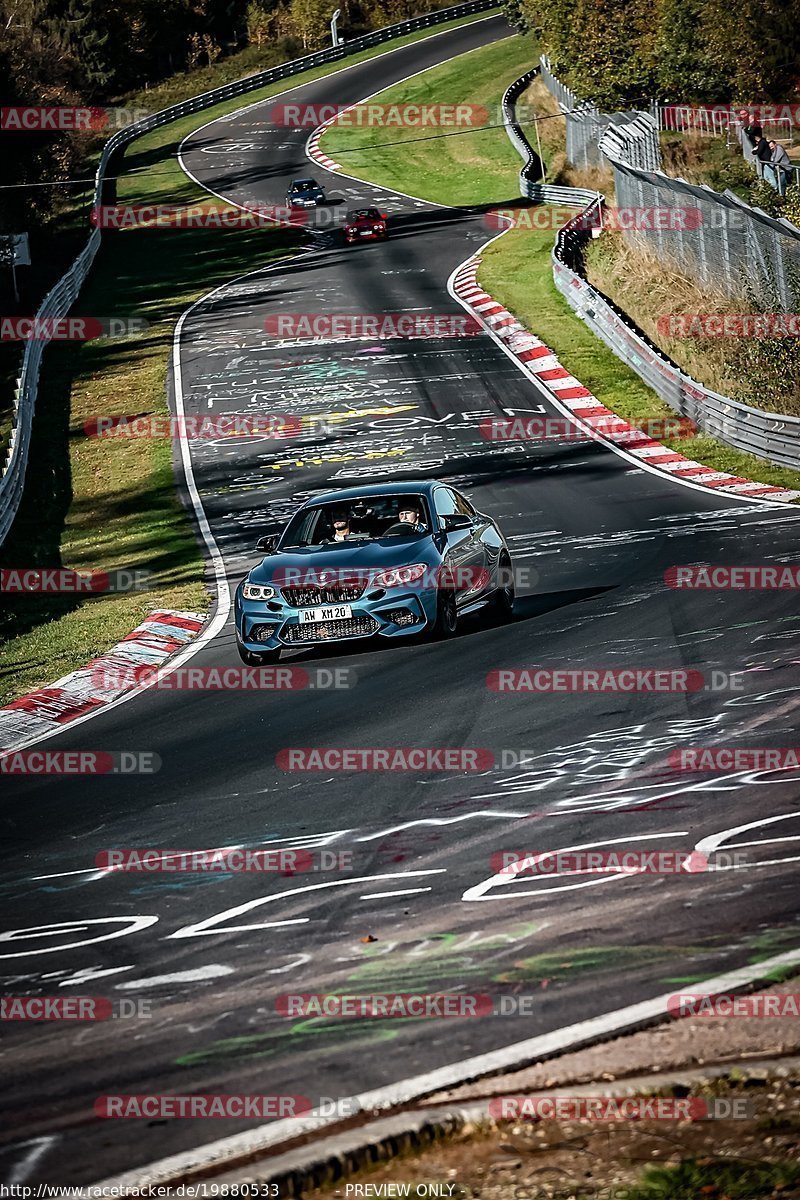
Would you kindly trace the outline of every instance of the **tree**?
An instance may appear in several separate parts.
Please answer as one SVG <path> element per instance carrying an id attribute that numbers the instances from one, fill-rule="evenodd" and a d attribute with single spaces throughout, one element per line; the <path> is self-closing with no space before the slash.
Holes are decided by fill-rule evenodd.
<path id="1" fill-rule="evenodd" d="M 334 8 L 328 0 L 291 0 L 290 11 L 297 35 L 301 40 L 303 48 L 307 50 L 317 48 L 325 42 L 332 13 Z"/>
<path id="2" fill-rule="evenodd" d="M 655 77 L 658 96 L 679 104 L 705 103 L 712 104 L 730 99 L 730 75 L 710 53 L 707 18 L 708 0 L 661 0 L 658 16 L 655 43 Z"/>
<path id="3" fill-rule="evenodd" d="M 249 43 L 260 47 L 270 39 L 274 17 L 274 10 L 270 11 L 261 0 L 250 0 L 246 12 L 247 39 Z"/>

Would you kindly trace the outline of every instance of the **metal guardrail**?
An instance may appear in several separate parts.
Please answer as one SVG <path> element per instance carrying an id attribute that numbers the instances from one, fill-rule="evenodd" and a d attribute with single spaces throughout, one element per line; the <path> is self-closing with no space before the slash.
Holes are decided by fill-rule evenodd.
<path id="1" fill-rule="evenodd" d="M 646 171 L 658 171 L 662 164 L 657 124 L 649 114 L 637 111 L 609 115 L 609 124 L 599 139 L 598 145 L 602 154 L 613 163 L 622 162 L 627 166 Z"/>
<path id="2" fill-rule="evenodd" d="M 105 175 L 111 157 L 123 146 L 146 133 L 184 117 L 257 90 L 265 86 L 416 31 L 457 18 L 499 7 L 500 0 L 466 0 L 461 3 L 387 26 L 344 43 L 265 70 L 204 93 L 159 111 L 117 132 L 104 144 L 96 171 L 93 204 L 98 207 L 102 202 Z M 42 356 L 48 340 L 31 340 L 26 345 L 14 395 L 11 436 L 0 478 L 0 546 L 5 539 L 14 521 L 23 493 Z M 96 227 L 73 264 L 45 298 L 36 314 L 36 319 L 65 316 L 76 299 L 100 245 L 101 233 Z"/>
<path id="3" fill-rule="evenodd" d="M 546 171 L 545 165 L 530 144 L 516 120 L 515 108 L 517 99 L 540 72 L 540 68 L 536 67 L 510 84 L 502 98 L 502 107 L 505 129 L 508 137 L 524 161 L 519 176 L 520 194 L 539 203 L 553 203 L 584 208 L 603 198 L 600 193 L 590 190 L 548 184 L 545 179 Z"/>
<path id="4" fill-rule="evenodd" d="M 698 220 L 673 235 L 657 229 L 646 245 L 657 256 L 703 284 L 711 283 L 735 298 L 750 290 L 764 306 L 795 313 L 800 302 L 800 230 L 783 218 L 772 218 L 761 209 L 744 204 L 731 190 L 720 194 L 704 184 L 696 185 L 662 172 L 655 117 L 649 113 L 610 114 L 594 150 L 613 167 L 617 206 L 628 211 L 648 209 L 679 212 L 689 206 Z M 576 160 L 567 155 L 575 165 L 595 164 L 596 158 L 586 155 L 583 141 L 595 138 L 597 121 L 583 117 L 580 107 L 567 118 L 567 137 L 574 123 L 585 125 L 578 148 L 585 158 Z M 553 77 L 548 60 L 541 59 L 542 78 L 557 100 L 567 92 L 574 102 L 577 98 Z M 632 244 L 641 236 L 634 230 L 625 227 L 623 237 Z M 752 151 L 743 145 L 744 156 L 752 164 Z"/>
<path id="5" fill-rule="evenodd" d="M 508 99 L 506 127 L 510 139 L 525 161 L 520 177 L 522 194 L 537 202 L 573 204 L 582 210 L 557 233 L 552 255 L 553 282 L 572 308 L 594 333 L 676 412 L 689 418 L 704 432 L 733 447 L 777 464 L 800 469 L 800 417 L 770 413 L 717 394 L 685 374 L 639 334 L 625 315 L 618 310 L 582 276 L 582 251 L 591 237 L 595 211 L 602 221 L 603 195 L 582 189 L 555 187 L 530 178 L 533 152 L 520 126 L 514 121 L 514 101 L 523 87 L 527 87 L 535 71 L 512 84 L 504 98 L 504 113 Z"/>
<path id="6" fill-rule="evenodd" d="M 43 340 L 31 340 L 26 343 L 14 398 L 12 431 L 0 483 L 0 545 L 4 540 L 12 524 L 22 497 L 42 355 L 47 342 Z M 100 244 L 100 231 L 96 228 L 89 238 L 87 244 L 70 268 L 47 295 L 36 313 L 36 320 L 65 316 L 75 300 L 91 266 Z"/>

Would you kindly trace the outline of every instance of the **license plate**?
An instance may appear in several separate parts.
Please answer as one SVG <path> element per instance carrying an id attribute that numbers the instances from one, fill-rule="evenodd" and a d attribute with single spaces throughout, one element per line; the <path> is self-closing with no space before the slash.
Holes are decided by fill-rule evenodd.
<path id="1" fill-rule="evenodd" d="M 300 624 L 315 623 L 352 618 L 352 607 L 348 605 L 336 605 L 305 609 L 300 612 Z"/>

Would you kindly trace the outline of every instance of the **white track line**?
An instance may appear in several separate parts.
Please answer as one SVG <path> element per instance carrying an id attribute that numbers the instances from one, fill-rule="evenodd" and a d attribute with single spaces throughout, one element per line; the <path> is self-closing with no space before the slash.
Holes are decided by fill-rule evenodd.
<path id="1" fill-rule="evenodd" d="M 107 713 L 155 686 L 159 679 L 190 659 L 213 640 L 226 624 L 231 608 L 231 597 L 222 555 L 213 537 L 197 488 L 187 441 L 182 431 L 180 439 L 180 453 L 188 494 L 214 571 L 216 591 L 216 612 L 211 622 L 190 645 L 176 655 L 156 676 L 148 678 L 148 682 L 129 691 L 99 709 L 65 722 L 56 729 L 35 735 L 15 745 L 15 751 L 39 744 L 97 717 Z M 182 170 L 201 189 L 244 211 L 255 211 L 213 190 L 196 178 L 182 159 L 183 144 L 202 130 L 218 122 L 230 119 L 261 105 L 270 103 L 302 87 L 359 67 L 364 63 L 352 63 L 317 79 L 299 82 L 290 88 L 211 120 L 191 131 L 180 142 L 177 157 Z M 285 263 L 281 262 L 235 277 L 198 299 L 182 313 L 176 325 L 173 338 L 173 377 L 175 384 L 175 403 L 177 415 L 185 414 L 182 376 L 180 339 L 186 319 L 197 308 L 228 287 L 259 273 L 283 267 Z M 418 41 L 428 41 L 466 26 L 460 23 Z M 409 44 L 393 48 L 364 61 L 373 61 L 406 48 Z M 478 25 L 499 15 L 495 12 L 467 24 Z M 184 431 L 185 425 L 181 421 L 180 428 Z"/>
<path id="2" fill-rule="evenodd" d="M 673 993 L 666 993 L 651 999 L 484 1054 L 350 1098 L 348 1103 L 367 1111 L 396 1107 L 483 1076 L 519 1068 L 531 1062 L 609 1038 L 667 1016 L 667 1002 Z M 266 1150 L 300 1134 L 315 1132 L 336 1124 L 341 1118 L 311 1114 L 305 1118 L 276 1121 L 177 1155 L 164 1158 L 133 1171 L 101 1181 L 97 1186 L 139 1186 L 184 1181 L 196 1173 L 229 1167 L 235 1161 Z M 719 993 L 740 989 L 750 983 L 760 981 L 775 968 L 800 965 L 800 948 L 693 986 L 706 992 Z M 639 468 L 669 478 L 601 438 L 609 448 Z M 452 281 L 465 264 L 476 256 L 472 254 L 454 270 L 447 283 L 449 294 L 467 310 L 470 306 L 452 290 Z M 586 428 L 581 421 L 546 391 L 547 399 L 577 425 Z M 520 369 L 525 367 L 489 328 L 489 334 Z M 785 505 L 763 500 L 769 507 L 785 509 Z M 484 249 L 507 230 L 483 244 Z M 544 386 L 524 371 L 543 390 Z M 677 480 L 689 487 L 691 481 Z M 743 497 L 753 503 L 758 498 Z"/>
<path id="3" fill-rule="evenodd" d="M 785 502 L 708 488 L 691 480 L 673 476 L 662 468 L 651 466 L 645 460 L 626 451 L 613 441 L 601 435 L 560 402 L 554 394 L 514 353 L 487 323 L 486 330 L 495 342 L 536 387 L 540 394 L 548 400 L 556 410 L 568 417 L 571 422 L 591 435 L 591 439 L 599 442 L 634 466 L 657 476 L 663 480 L 678 483 L 702 492 L 706 495 L 722 496 L 738 502 L 742 500 L 786 511 L 787 506 Z M 348 173 L 319 150 L 318 143 L 325 130 L 334 125 L 341 115 L 354 109 L 396 86 L 426 73 L 443 64 L 434 64 L 361 98 L 316 128 L 307 139 L 305 150 L 307 158 L 316 165 L 334 175 L 384 190 L 396 195 L 442 209 L 452 207 L 418 197 Z M 474 251 L 453 270 L 447 282 L 447 291 L 466 311 L 475 313 L 476 309 L 455 291 L 454 282 L 457 275 L 472 261 L 479 265 L 480 256 L 487 247 L 513 229 L 514 225 L 510 223 L 507 228 L 486 241 L 478 251 Z M 323 159 L 333 165 L 328 167 Z"/>
<path id="4" fill-rule="evenodd" d="M 387 1086 L 353 1096 L 343 1102 L 343 1112 L 370 1112 L 391 1109 L 486 1076 L 520 1069 L 527 1065 L 634 1030 L 669 1016 L 667 1006 L 674 991 L 548 1033 L 536 1036 Z M 236 1163 L 281 1145 L 291 1138 L 336 1126 L 343 1118 L 311 1112 L 307 1117 L 279 1120 L 155 1162 L 103 1181 L 94 1186 L 110 1187 L 159 1185 L 190 1181 L 197 1175 L 232 1168 Z M 692 985 L 695 994 L 720 994 L 738 991 L 752 983 L 765 980 L 774 969 L 800 965 L 800 947 L 761 962 Z M 256 1164 L 248 1163 L 251 1172 Z"/>
<path id="5" fill-rule="evenodd" d="M 792 507 L 784 502 L 708 488 L 691 480 L 675 476 L 661 468 L 649 465 L 645 459 L 634 456 L 590 426 L 563 404 L 512 350 L 487 323 L 486 331 L 507 356 L 528 379 L 535 384 L 541 395 L 558 411 L 564 415 L 575 425 L 590 435 L 590 439 L 600 443 L 635 467 L 657 476 L 664 482 L 679 484 L 718 498 L 731 500 L 739 505 L 744 501 L 792 513 Z M 510 232 L 513 226 L 508 227 L 482 244 L 479 250 L 472 253 L 453 270 L 447 282 L 448 293 L 468 312 L 477 312 L 467 299 L 462 298 L 455 289 L 455 278 L 474 260 L 478 266 L 481 254 L 496 241 Z"/>
<path id="6" fill-rule="evenodd" d="M 404 197 L 417 203 L 445 209 L 453 207 L 397 190 L 374 181 L 350 174 L 342 169 L 340 164 L 336 163 L 319 149 L 317 143 L 326 130 L 337 122 L 341 116 L 366 103 L 385 92 L 408 81 L 440 67 L 444 63 L 436 63 L 406 76 L 358 100 L 327 120 L 313 131 L 307 140 L 305 147 L 306 156 L 310 161 L 337 176 L 359 182 L 373 188 L 379 188 L 398 196 Z M 453 58 L 459 58 L 474 51 L 465 51 Z M 496 44 L 505 40 L 511 40 L 512 34 L 507 38 L 498 38 Z M 445 62 L 453 62 L 452 58 Z"/>
<path id="7" fill-rule="evenodd" d="M 229 197 L 215 191 L 196 177 L 186 165 L 183 157 L 184 145 L 189 139 L 194 137 L 203 130 L 217 123 L 231 119 L 265 104 L 269 104 L 301 88 L 317 82 L 326 81 L 344 72 L 354 70 L 368 62 L 377 61 L 387 56 L 407 48 L 415 43 L 411 42 L 403 46 L 396 46 L 380 54 L 375 55 L 358 63 L 353 63 L 312 80 L 308 80 L 304 83 L 300 82 L 285 90 L 235 110 L 231 113 L 212 119 L 188 133 L 180 142 L 177 153 L 177 160 L 184 173 L 199 187 L 227 203 L 244 211 L 253 212 L 258 211 L 246 205 L 240 204 Z M 426 42 L 458 29 L 473 25 L 477 25 L 501 15 L 500 9 L 475 21 L 469 21 L 455 25 L 424 38 L 416 39 L 420 42 Z M 313 131 L 306 144 L 306 151 L 307 157 L 312 158 L 308 153 L 308 142 L 325 128 L 324 124 Z M 314 236 L 322 236 L 329 231 L 304 230 Z M 365 97 L 349 107 L 355 107 L 371 97 Z M 401 84 L 414 75 L 410 75 L 396 82 Z M 370 183 L 353 176 L 344 176 L 363 182 Z M 377 95 L 381 91 L 387 90 L 385 86 L 371 95 Z M 416 197 L 409 196 L 413 200 L 420 200 Z M 276 220 L 276 224 L 285 224 Z M 400 195 L 407 195 L 404 193 L 394 193 Z M 420 201 L 424 203 L 433 203 L 428 201 Z M 413 74 L 420 74 L 424 72 L 417 72 Z M 310 159 L 316 163 L 317 159 Z M 433 64 L 437 66 L 442 64 Z"/>
<path id="8" fill-rule="evenodd" d="M 211 531 L 197 487 L 187 438 L 181 358 L 181 338 L 185 322 L 192 312 L 228 288 L 250 277 L 286 266 L 286 261 L 281 261 L 238 276 L 217 287 L 191 304 L 181 315 L 176 325 L 173 337 L 172 365 L 175 393 L 175 409 L 179 419 L 181 463 L 190 500 L 214 573 L 216 594 L 215 598 L 216 610 L 212 619 L 196 639 L 167 662 L 153 675 L 148 674 L 146 682 L 134 688 L 102 707 L 65 722 L 56 729 L 35 735 L 30 739 L 15 746 L 15 750 L 38 744 L 97 717 L 105 715 L 127 702 L 157 686 L 159 681 L 194 656 L 214 639 L 226 624 L 231 610 L 231 595 L 223 558 Z"/>

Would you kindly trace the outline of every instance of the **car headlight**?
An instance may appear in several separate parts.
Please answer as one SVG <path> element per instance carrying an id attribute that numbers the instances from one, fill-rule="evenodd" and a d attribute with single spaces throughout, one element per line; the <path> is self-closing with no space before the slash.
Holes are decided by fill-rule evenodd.
<path id="1" fill-rule="evenodd" d="M 243 598 L 251 600 L 268 600 L 272 598 L 276 595 L 275 589 L 268 585 L 262 585 L 245 582 L 242 591 Z"/>
<path id="2" fill-rule="evenodd" d="M 373 231 L 376 232 L 382 232 L 384 227 L 383 226 L 383 225 L 378 224 L 373 226 Z"/>
<path id="3" fill-rule="evenodd" d="M 385 588 L 397 587 L 417 582 L 425 575 L 428 570 L 427 564 L 419 563 L 407 566 L 391 569 L 380 572 L 374 577 L 373 586 Z"/>

